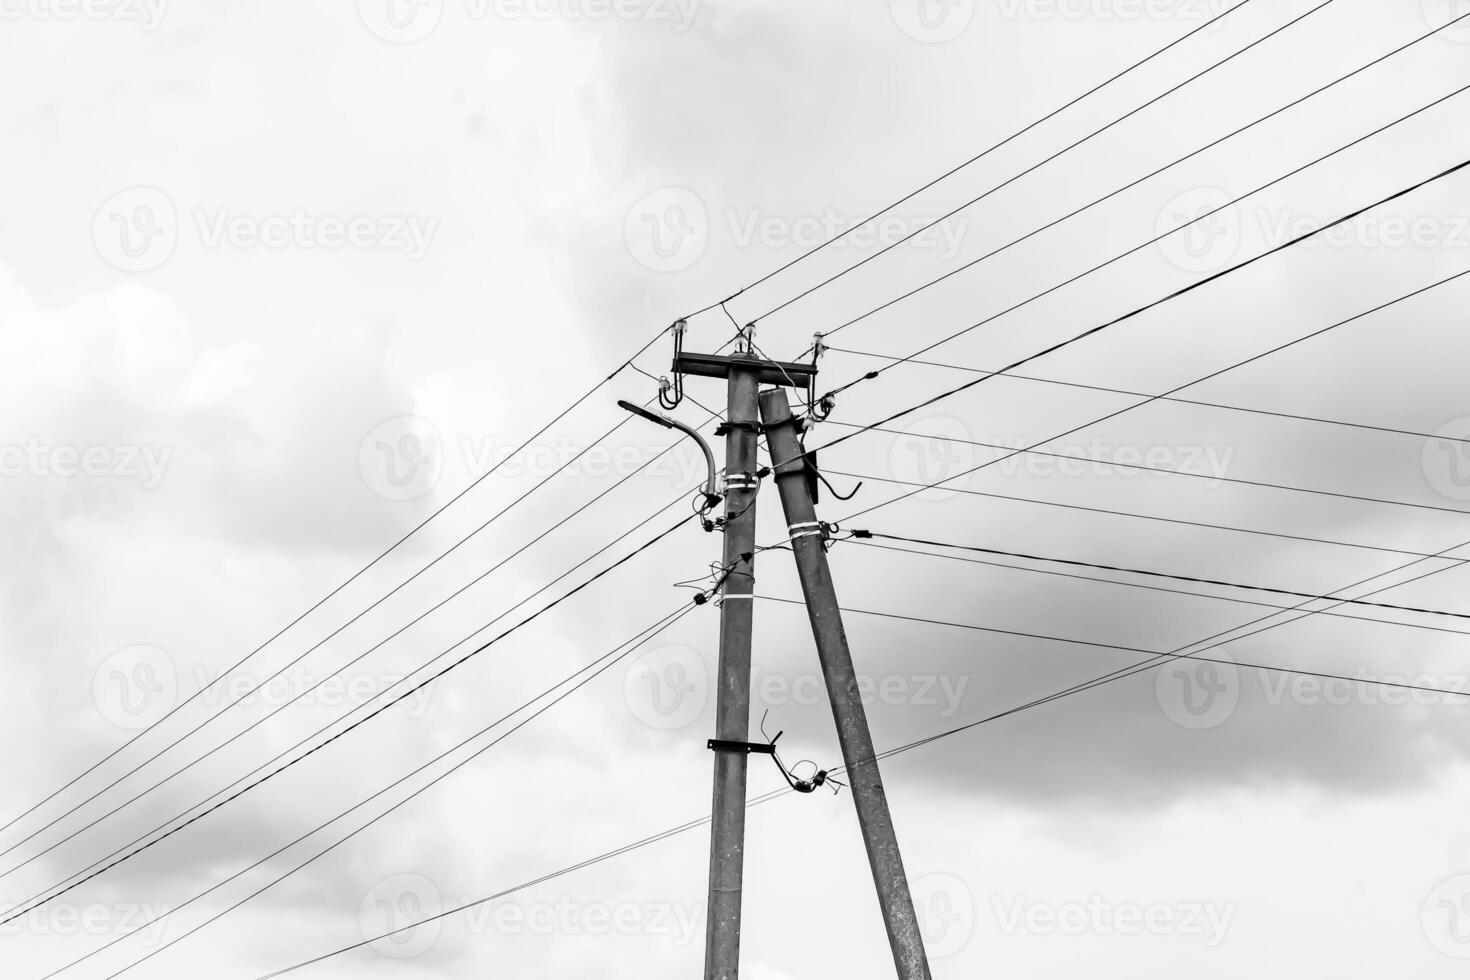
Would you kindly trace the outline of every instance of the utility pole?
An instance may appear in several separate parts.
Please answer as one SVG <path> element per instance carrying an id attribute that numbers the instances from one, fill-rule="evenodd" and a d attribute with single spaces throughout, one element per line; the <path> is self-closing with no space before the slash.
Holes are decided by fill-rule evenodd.
<path id="1" fill-rule="evenodd" d="M 755 504 L 759 486 L 756 450 L 760 430 L 758 394 L 760 384 L 807 386 L 816 369 L 811 365 L 772 362 L 760 357 L 750 347 L 748 329 L 733 355 L 685 354 L 677 345 L 673 368 L 676 375 L 727 378 L 727 416 L 719 432 L 727 438 L 726 452 L 719 662 L 718 666 L 716 732 L 708 744 L 715 753 L 714 766 L 705 980 L 737 980 L 739 971 L 748 753 L 763 749 L 748 742 L 751 695 L 751 658 L 756 510 Z"/>
<path id="2" fill-rule="evenodd" d="M 757 402 L 760 363 L 751 352 L 740 351 L 728 361 L 728 408 L 726 418 L 726 483 L 719 663 L 717 680 L 716 739 L 734 743 L 747 743 L 749 731 L 756 505 L 759 482 L 756 473 L 759 424 Z M 723 748 L 715 750 L 707 924 L 705 980 L 734 980 L 738 978 L 747 786 L 747 753 L 743 749 Z"/>
<path id="3" fill-rule="evenodd" d="M 799 444 L 797 424 L 783 390 L 766 390 L 759 398 L 760 410 L 801 584 L 835 720 L 845 766 L 897 970 L 899 980 L 930 980 L 931 975 L 876 757 L 827 560 L 823 530 L 817 518 L 808 479 L 808 460 Z"/>

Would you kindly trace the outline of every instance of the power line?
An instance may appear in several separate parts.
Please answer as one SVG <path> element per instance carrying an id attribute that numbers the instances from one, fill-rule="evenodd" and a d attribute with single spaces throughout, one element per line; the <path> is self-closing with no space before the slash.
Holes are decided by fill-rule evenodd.
<path id="1" fill-rule="evenodd" d="M 363 567 L 249 653 L 227 668 L 215 680 L 176 705 L 160 718 L 131 736 L 101 759 L 41 800 L 0 826 L 2 832 L 67 790 L 163 723 L 214 685 L 219 683 L 276 639 L 323 605 L 377 564 L 524 449 L 588 400 L 599 390 L 655 344 L 663 334 L 662 329 L 611 373 L 599 381 L 503 459 L 478 477 Z"/>
<path id="2" fill-rule="evenodd" d="M 932 552 L 854 539 L 845 539 L 846 543 L 874 549 L 929 558 L 960 562 L 1008 570 L 1161 593 L 1285 611 L 1291 611 L 1292 607 L 1233 596 L 1171 588 L 1143 583 L 1065 572 L 1052 569 L 1016 565 L 959 555 Z M 1324 616 L 1415 629 L 1464 635 L 1470 635 L 1470 631 L 1424 623 L 1413 623 L 1330 611 L 1318 613 Z"/>
<path id="3" fill-rule="evenodd" d="M 444 676 L 636 557 L 697 517 L 692 514 L 681 518 L 668 528 L 519 622 L 353 723 L 308 751 L 148 843 L 42 899 L 23 911 L 8 913 L 0 922 L 0 927 L 50 902 L 161 842 L 326 747 Z"/>
<path id="4" fill-rule="evenodd" d="M 828 420 L 832 424 L 845 428 L 877 432 L 925 440 L 955 442 L 962 444 L 1008 452 L 1007 459 L 1020 455 L 1032 455 L 1096 465 L 1209 481 L 1218 483 L 1286 491 L 1370 503 L 1470 515 L 1468 510 L 1446 506 L 1376 497 L 1328 490 L 1182 470 L 1048 451 L 1032 448 L 1018 448 L 1006 445 L 944 435 L 891 429 L 880 426 L 865 426 Z"/>
<path id="5" fill-rule="evenodd" d="M 1270 593 L 1315 601 L 1329 598 L 1324 595 L 1244 583 L 1069 559 L 984 547 L 901 536 L 874 531 L 853 529 L 852 533 L 858 538 L 871 538 L 1005 557 L 1165 579 L 1183 582 Z M 1433 609 L 1351 599 L 1343 601 L 1351 604 L 1397 611 L 1470 620 L 1470 614 Z"/>
<path id="6" fill-rule="evenodd" d="M 923 291 L 962 273 L 1139 186 L 1144 183 L 1322 94 L 1403 52 L 1429 39 L 1470 16 L 1465 14 L 1451 22 L 1418 37 L 1315 90 L 1153 171 L 1006 244 L 967 262 L 860 315 L 844 322 L 826 333 L 834 334 L 889 308 Z M 1196 217 L 1190 223 L 1204 219 Z"/>
<path id="7" fill-rule="evenodd" d="M 324 679 L 264 716 L 182 768 L 86 826 L 79 829 L 5 872 L 7 874 L 39 858 L 57 847 L 62 845 L 139 799 L 230 744 L 324 683 Z M 595 559 L 639 529 L 683 500 L 688 495 L 681 490 L 672 500 L 595 551 L 579 561 L 533 592 L 525 596 L 476 630 L 476 633 L 483 632 Z M 395 689 L 409 682 L 412 672 L 349 710 L 346 714 L 333 720 L 260 765 L 249 773 L 233 781 L 230 785 L 235 785 L 268 768 L 272 763 L 288 756 L 302 746 L 321 735 L 342 721 L 388 695 Z M 228 786 L 203 800 L 190 806 L 152 830 L 148 831 L 126 844 L 94 862 L 80 872 L 52 885 L 20 903 L 25 904 L 36 900 L 54 888 L 58 888 L 119 854 L 155 833 L 159 832 L 175 821 L 184 817 L 191 811 L 226 793 Z M 562 523 L 589 507 L 663 455 L 660 453 L 584 505 L 571 515 L 563 519 Z M 438 603 L 423 615 L 428 615 L 468 589 L 495 570 L 492 568 Z M 401 633 L 409 627 L 405 626 L 354 660 L 341 666 L 334 672 L 334 676 Z M 430 667 L 451 653 L 454 647 L 450 647 L 427 662 L 416 668 L 414 672 Z M 460 644 L 466 642 L 475 634 L 460 640 Z M 550 534 L 549 530 L 540 536 Z"/>
<path id="8" fill-rule="evenodd" d="M 1198 521 L 1057 501 L 1051 501 L 959 487 L 944 487 L 946 492 L 1063 509 L 1204 529 L 1246 534 L 1309 543 L 1415 557 L 1433 557 L 1429 553 L 1342 540 Z M 895 478 L 823 467 L 823 473 L 869 482 L 877 482 L 926 490 L 934 488 L 937 484 L 903 480 Z"/>
<path id="9" fill-rule="evenodd" d="M 359 621 L 366 615 L 406 587 L 488 527 L 521 502 L 549 483 L 597 445 L 601 444 L 627 422 L 625 417 L 532 487 L 417 571 L 361 610 L 336 629 L 247 691 L 152 755 L 113 781 L 38 828 L 28 836 L 0 851 L 0 857 L 7 855 L 59 823 L 146 767 L 229 712 L 232 708 L 246 700 L 252 692 L 268 685 L 328 642 Z M 385 639 L 307 690 L 300 693 L 276 710 L 281 710 L 303 697 L 347 667 L 357 662 L 423 619 L 460 593 L 455 593 L 419 616 Z M 500 562 L 464 588 L 469 587 L 498 569 L 531 546 L 527 545 Z M 0 874 L 1 879 L 41 855 L 37 854 Z M 121 809 L 156 787 L 145 790 L 116 809 Z M 272 715 L 268 715 L 249 726 L 248 731 Z M 95 825 L 98 820 L 76 831 L 72 836 Z M 117 811 L 115 809 L 99 819 L 104 819 Z M 200 690 L 207 690 L 210 684 Z"/>
<path id="10" fill-rule="evenodd" d="M 1370 316 L 1470 274 L 1470 270 L 1466 270 L 1396 298 L 1379 306 L 1334 323 L 1159 394 L 1030 445 L 1025 449 L 1033 449 L 1148 405 L 1159 398 L 1169 396 L 1326 333 Z M 881 420 L 874 424 L 881 425 L 997 376 L 990 375 L 940 395 Z M 938 482 L 943 483 L 1002 461 L 1017 453 L 1012 453 Z M 859 430 L 837 438 L 822 448 L 836 444 L 860 434 Z M 1033 360 L 1049 352 L 1044 351 L 1016 363 Z M 1101 328 L 1095 328 L 1073 339 L 1074 341 Z M 1072 341 L 1065 341 L 1048 350 L 1054 350 Z M 1453 169 L 1458 170 L 1470 165 L 1468 161 Z M 858 516 L 869 511 L 861 511 L 848 517 Z M 912 496 L 918 490 L 903 496 Z"/>
<path id="11" fill-rule="evenodd" d="M 1290 413 L 1260 408 L 1183 398 L 1159 397 L 1159 401 L 1297 421 L 1323 424 L 1396 435 L 1412 436 L 1420 439 L 1460 443 L 1470 445 L 1470 439 L 1400 428 Z M 985 369 L 940 361 L 926 360 L 828 345 L 824 345 L 825 351 L 865 357 L 894 362 L 904 361 L 910 364 L 940 368 L 975 374 L 992 375 L 998 373 Z M 1065 387 L 1073 389 L 1137 397 L 1149 397 L 1147 393 L 1132 390 L 1036 376 L 1011 373 L 1000 377 L 1007 379 Z"/>
<path id="12" fill-rule="evenodd" d="M 1468 90 L 1470 86 L 1463 86 L 1438 99 L 1418 108 L 1336 149 L 1290 171 L 1220 206 L 1121 253 L 1049 288 L 919 350 L 908 356 L 895 359 L 895 363 L 839 387 L 834 393 L 840 393 L 865 380 L 871 380 L 889 369 L 926 353 L 1021 309 L 1174 235 L 1183 230 L 1239 205 L 1249 198 L 1296 176 L 1452 99 Z M 825 332 L 824 337 L 829 338 L 837 333 L 842 327 Z"/>
<path id="13" fill-rule="evenodd" d="M 853 614 L 981 632 L 1122 652 L 1145 654 L 1155 657 L 1168 657 L 1173 655 L 1150 649 L 1091 641 L 1053 635 L 996 628 L 919 616 L 843 606 L 841 611 Z M 1355 678 L 1344 675 L 1229 659 L 1191 655 L 1187 659 L 1271 672 L 1329 680 L 1350 681 L 1367 685 L 1427 693 L 1458 696 L 1470 698 L 1470 690 L 1457 690 L 1372 678 Z M 758 596 L 761 600 L 793 605 L 804 605 L 803 600 L 772 596 Z"/>
<path id="14" fill-rule="evenodd" d="M 1324 0 L 1320 4 L 1210 66 L 1126 113 L 1017 175 L 1012 177 L 935 220 L 920 227 L 793 297 L 757 317 L 756 321 L 769 317 L 867 264 L 891 250 L 1027 176 L 1164 99 L 1329 6 L 1335 0 Z"/>
<path id="15" fill-rule="evenodd" d="M 256 980 L 269 980 L 432 922 L 638 850 L 709 823 L 707 816 L 671 828 L 515 886 L 388 931 L 360 942 L 344 946 L 263 976 Z M 890 749 L 876 756 L 879 761 L 1074 694 L 1123 675 L 1116 671 L 1083 685 L 1074 685 L 1064 690 L 959 727 Z M 789 794 L 791 790 L 786 786 L 749 801 L 748 807 L 752 807 Z M 1185 646 L 1181 650 L 1254 625 L 1277 614 L 1272 614 Z M 1412 562 L 1337 591 L 1345 591 L 1416 564 Z M 1262 632 L 1298 621 L 1294 619 L 1264 627 L 1256 632 Z M 1466 541 L 1430 557 L 1442 557 L 1445 553 L 1470 544 Z M 1300 619 L 1319 614 L 1325 610 L 1305 610 Z M 1374 591 L 1370 596 L 1409 583 L 1399 583 Z M 847 770 L 845 766 L 831 771 L 836 776 Z M 1439 569 L 1424 574 L 1423 579 L 1445 569 Z M 1171 654 L 1176 659 L 1188 659 Z"/>
<path id="16" fill-rule="evenodd" d="M 391 807 L 376 815 L 334 843 L 239 902 L 156 949 L 118 973 L 129 970 L 237 908 L 357 835 L 481 755 L 583 687 L 697 608 L 691 602 L 657 621 L 596 659 L 412 771 L 259 860 L 97 948 L 42 977 L 48 980 L 157 923 L 261 866 L 441 761 L 568 684 L 572 686 L 513 727 L 490 741 L 407 795 Z"/>
<path id="17" fill-rule="evenodd" d="M 1180 37 L 1086 91 L 913 191 L 887 205 L 850 228 L 813 247 L 722 300 L 689 315 L 690 318 L 719 307 L 749 290 L 759 286 L 877 219 L 893 209 L 902 205 L 1052 119 L 1094 94 L 1163 55 L 1194 35 L 1217 26 L 1229 15 L 1249 4 L 1251 0 L 1243 1 L 1199 25 Z"/>
<path id="18" fill-rule="evenodd" d="M 1469 168 L 1469 159 L 1400 191 L 1269 249 L 1228 268 L 1187 285 L 1134 310 L 1013 362 L 994 374 L 977 378 L 878 421 L 873 425 L 883 425 L 984 383 L 1000 375 L 1054 353 L 1184 296 L 1351 221 L 1373 210 Z M 860 433 L 852 432 L 820 447 L 824 449 L 847 440 Z M 869 380 L 897 365 L 890 365 L 852 383 Z M 923 354 L 957 335 L 930 345 L 917 353 Z M 1435 285 L 1455 279 L 1468 273 L 1460 273 Z M 1162 394 L 1171 395 L 1182 389 L 1177 388 Z"/>

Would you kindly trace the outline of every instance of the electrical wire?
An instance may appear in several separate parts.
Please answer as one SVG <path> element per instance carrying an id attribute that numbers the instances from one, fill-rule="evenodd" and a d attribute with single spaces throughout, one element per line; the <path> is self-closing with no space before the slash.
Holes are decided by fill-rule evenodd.
<path id="1" fill-rule="evenodd" d="M 944 487 L 945 491 L 971 496 L 1141 520 L 1209 530 L 1232 532 L 1337 547 L 1416 557 L 1432 557 L 1429 553 L 1385 546 L 1328 538 L 1182 519 L 1058 501 L 1050 501 L 960 487 Z M 867 481 L 917 488 L 921 491 L 935 488 L 936 484 L 928 484 L 872 474 L 826 469 L 829 474 Z"/>
<path id="2" fill-rule="evenodd" d="M 154 834 L 162 831 L 175 821 L 185 818 L 192 811 L 227 793 L 231 787 L 247 780 L 252 776 L 263 771 L 343 721 L 364 710 L 379 700 L 388 696 L 396 689 L 409 682 L 415 672 L 427 669 L 449 655 L 453 650 L 478 634 L 500 622 L 512 613 L 600 556 L 621 541 L 673 507 L 685 496 L 681 490 L 672 500 L 610 541 L 531 593 L 522 598 L 453 646 L 443 651 L 424 664 L 420 665 L 412 672 L 379 691 L 365 701 L 353 707 L 343 715 L 330 721 L 316 731 L 303 737 L 294 744 L 261 764 L 251 771 L 205 799 L 195 803 L 151 830 L 93 862 L 81 871 L 36 893 L 19 904 L 26 905 L 36 901 L 52 890 L 63 886 L 136 845 Z M 228 741 L 217 746 L 204 756 L 194 761 L 191 766 L 223 748 L 267 720 L 291 702 L 287 702 L 234 736 Z M 105 819 L 108 814 L 75 832 L 72 836 L 57 842 L 28 860 L 34 860 Z M 149 789 L 154 789 L 186 770 L 187 766 Z M 452 599 L 453 595 L 440 602 L 440 606 Z M 476 583 L 472 582 L 459 591 L 462 592 Z M 654 456 L 645 466 L 649 465 L 659 457 Z M 128 802 L 134 802 L 144 794 L 140 794 Z M 600 496 L 587 504 L 584 508 L 596 502 Z M 617 489 L 616 485 L 603 493 Z M 637 474 L 636 470 L 625 479 Z M 349 666 L 345 664 L 338 672 Z M 116 813 L 122 806 L 111 812 Z"/>
<path id="3" fill-rule="evenodd" d="M 1249 4 L 1252 0 L 1242 0 L 1139 61 L 1118 72 L 1062 105 L 942 174 L 877 211 L 848 229 L 811 248 L 727 297 L 689 315 L 690 318 L 720 307 L 744 293 L 761 285 L 879 218 L 1002 148 L 1073 107 L 1099 91 L 1158 58 L 1195 35 L 1218 26 L 1226 17 Z"/>
<path id="4" fill-rule="evenodd" d="M 1077 148 L 1198 80 L 1331 5 L 1335 0 L 1323 0 L 1323 2 L 1269 33 L 1105 125 L 1033 166 L 952 210 L 943 216 L 918 228 L 789 299 L 756 318 L 754 322 L 767 318 L 864 266 L 887 252 L 951 218 Z"/>
<path id="5" fill-rule="evenodd" d="M 1324 595 L 1217 579 L 1105 564 L 984 547 L 895 535 L 876 531 L 854 529 L 856 538 L 872 538 L 982 554 L 1157 578 L 1190 583 L 1269 593 L 1316 601 L 1328 598 Z M 1470 614 L 1443 610 L 1350 599 L 1344 601 L 1350 604 L 1397 611 L 1470 620 Z"/>
<path id="6" fill-rule="evenodd" d="M 308 751 L 148 843 L 42 899 L 30 908 L 18 912 L 12 911 L 0 920 L 0 926 L 51 902 L 101 874 L 138 855 L 283 772 L 346 735 L 444 676 L 567 600 L 658 543 L 694 519 L 694 514 L 680 518 L 668 528 L 519 622 L 353 723 Z"/>
<path id="7" fill-rule="evenodd" d="M 612 372 L 599 381 L 503 459 L 478 477 L 368 563 L 253 650 L 220 673 L 214 682 L 200 689 L 173 707 L 159 719 L 131 736 L 101 759 L 38 802 L 0 826 L 2 832 L 57 797 L 163 723 L 214 685 L 219 683 L 276 639 L 323 605 L 380 562 L 415 534 L 495 472 L 508 461 L 579 407 L 656 343 L 664 331 L 660 331 Z"/>
<path id="8" fill-rule="evenodd" d="M 142 964 L 153 955 L 191 935 L 282 881 L 381 820 L 501 742 L 522 727 L 552 708 L 672 626 L 695 608 L 693 604 L 685 604 L 547 689 L 398 779 L 257 861 L 86 954 L 43 976 L 40 980 L 48 980 L 129 938 L 258 868 L 381 796 L 396 788 L 556 692 L 558 688 L 571 684 L 570 688 L 517 724 L 473 752 L 329 846 L 232 906 L 170 941 L 112 976 Z"/>
<path id="9" fill-rule="evenodd" d="M 1157 401 L 1302 422 L 1323 424 L 1389 434 L 1470 445 L 1470 439 L 1400 428 L 1290 413 L 1265 409 L 1185 398 L 1158 397 Z M 904 358 L 899 356 L 827 345 L 826 349 L 833 352 L 893 362 L 904 361 L 909 364 L 947 369 L 972 374 L 992 375 L 998 373 L 985 369 L 939 361 Z M 1000 376 L 1004 379 L 1023 381 L 1094 392 L 1139 397 L 1151 397 L 1146 393 L 1132 390 L 1036 376 L 1011 373 Z"/>
<path id="10" fill-rule="evenodd" d="M 255 979 L 270 980 L 438 920 L 644 848 L 704 825 L 711 820 L 706 816 L 665 830 L 531 880 L 363 940 L 299 962 Z M 873 761 L 880 761 L 1007 717 L 1088 690 L 1121 675 L 1119 671 L 1082 685 L 1077 685 L 979 720 L 902 745 L 878 754 Z M 792 790 L 785 786 L 748 801 L 747 809 L 790 794 Z M 1244 629 L 1277 615 L 1273 614 L 1178 649 L 1183 650 L 1240 629 Z M 1416 563 L 1412 562 L 1337 591 L 1347 591 L 1372 580 L 1404 569 Z M 1468 540 L 1431 557 L 1438 557 L 1470 544 Z M 1264 632 L 1297 621 L 1297 619 L 1264 627 L 1256 632 Z M 1320 614 L 1324 610 L 1307 610 L 1298 619 Z M 840 775 L 850 770 L 843 766 L 832 770 L 832 775 Z M 1373 595 L 1408 583 L 1388 586 L 1369 594 Z M 1422 579 L 1445 569 L 1438 569 L 1425 574 Z M 1171 654 L 1176 659 L 1188 659 Z M 1443 692 L 1457 694 L 1465 692 Z"/>
<path id="11" fill-rule="evenodd" d="M 1470 514 L 1470 510 L 1454 507 L 1363 495 L 1199 472 L 1123 462 L 1087 456 L 1041 450 L 1033 447 L 1021 448 L 945 435 L 890 429 L 880 426 L 867 426 L 831 421 L 830 424 L 849 429 L 859 429 L 917 439 L 956 443 L 1006 452 L 1008 459 L 1018 455 L 1032 455 L 1100 466 L 1208 481 L 1216 483 L 1270 489 L 1370 503 L 1459 514 Z"/>
<path id="12" fill-rule="evenodd" d="M 1124 185 L 1008 243 L 963 264 L 870 310 L 827 331 L 825 336 L 831 336 L 942 282 L 946 281 L 1090 210 L 1223 144 L 1375 67 L 1454 26 L 1470 16 L 1465 14 L 1452 21 L 1410 41 L 1317 89 Z"/>
<path id="13" fill-rule="evenodd" d="M 862 547 L 929 558 L 960 562 L 1007 570 L 1107 585 L 1272 609 L 1289 612 L 1293 607 L 1242 598 L 1121 580 L 1005 563 L 960 555 L 933 552 L 882 544 L 858 539 L 845 539 L 845 543 Z M 1331 611 L 1318 614 L 1325 616 L 1406 628 L 1470 636 L 1470 631 L 1426 623 L 1408 622 Z"/>
<path id="14" fill-rule="evenodd" d="M 1144 314 L 1305 242 L 1385 205 L 1470 168 L 1470 160 L 1466 160 L 1353 212 L 1271 248 L 1237 264 L 1172 292 L 1130 312 L 1068 338 L 1013 362 L 994 374 L 974 379 L 880 420 L 873 425 L 883 425 L 975 387 L 1011 370 L 1033 362 Z M 861 432 L 851 432 L 824 445 L 824 449 L 848 440 Z M 1468 269 L 1434 285 L 1439 285 L 1470 273 Z M 1174 395 L 1186 385 L 1161 394 Z M 939 345 L 933 344 L 917 353 L 922 354 Z M 884 371 L 897 365 L 889 365 Z"/>

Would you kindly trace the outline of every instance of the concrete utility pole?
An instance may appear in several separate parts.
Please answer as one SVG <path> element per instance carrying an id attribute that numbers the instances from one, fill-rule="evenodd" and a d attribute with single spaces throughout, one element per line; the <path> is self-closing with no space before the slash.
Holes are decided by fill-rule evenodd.
<path id="1" fill-rule="evenodd" d="M 835 719 L 848 781 L 852 793 L 897 970 L 899 980 L 930 980 L 931 975 L 896 837 L 827 560 L 825 547 L 807 478 L 807 463 L 798 441 L 798 430 L 784 391 L 776 388 L 760 395 L 760 410 L 789 534 L 813 632 Z"/>
<path id="2" fill-rule="evenodd" d="M 751 694 L 751 657 L 756 514 L 758 417 L 757 400 L 760 362 L 746 351 L 729 358 L 726 436 L 726 482 L 722 596 L 717 694 L 716 740 L 743 744 L 748 741 Z M 715 750 L 705 980 L 735 980 L 738 976 L 746 807 L 747 751 L 734 748 L 720 748 Z"/>
<path id="3" fill-rule="evenodd" d="M 685 354 L 677 346 L 673 369 L 678 375 L 727 378 L 728 411 L 720 433 L 727 437 L 723 569 L 720 648 L 717 683 L 716 736 L 708 744 L 715 751 L 705 980 L 738 980 L 748 754 L 769 749 L 748 743 L 750 705 L 756 500 L 759 485 L 756 450 L 759 435 L 758 388 L 760 384 L 805 386 L 816 373 L 813 365 L 773 362 L 760 357 L 752 350 L 747 333 L 733 355 Z"/>

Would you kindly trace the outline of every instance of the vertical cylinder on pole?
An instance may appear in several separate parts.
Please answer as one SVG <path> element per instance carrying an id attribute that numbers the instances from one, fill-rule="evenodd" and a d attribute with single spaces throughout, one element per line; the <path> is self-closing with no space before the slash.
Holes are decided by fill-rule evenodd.
<path id="1" fill-rule="evenodd" d="M 835 720 L 845 767 L 900 980 L 928 980 L 931 976 L 851 656 L 806 475 L 806 466 L 785 392 L 777 388 L 760 395 L 760 408 L 784 513 L 792 539 L 791 543 Z"/>
<path id="2" fill-rule="evenodd" d="M 731 360 L 728 385 L 725 512 L 723 566 L 727 571 L 722 591 L 717 697 L 716 739 L 748 742 L 750 705 L 756 500 L 757 493 L 758 361 L 752 358 L 747 368 L 738 356 Z M 745 752 L 715 751 L 705 980 L 734 980 L 738 977 L 746 806 L 747 758 Z"/>

